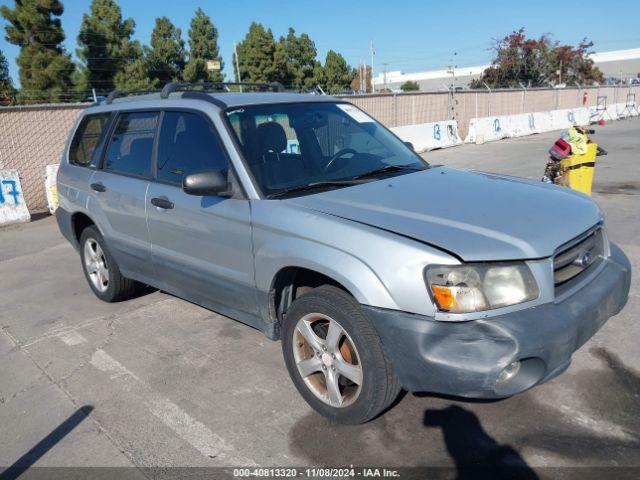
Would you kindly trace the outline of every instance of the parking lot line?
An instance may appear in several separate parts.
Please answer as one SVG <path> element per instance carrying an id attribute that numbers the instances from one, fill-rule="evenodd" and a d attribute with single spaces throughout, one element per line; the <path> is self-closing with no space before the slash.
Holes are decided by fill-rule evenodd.
<path id="1" fill-rule="evenodd" d="M 252 460 L 237 454 L 236 450 L 222 437 L 213 432 L 201 422 L 193 418 L 176 404 L 161 396 L 146 385 L 144 381 L 103 350 L 99 349 L 93 353 L 90 363 L 97 369 L 110 374 L 110 380 L 122 380 L 133 391 L 137 391 L 148 410 L 166 426 L 203 455 L 210 458 L 220 458 L 233 465 L 253 466 L 258 464 Z"/>

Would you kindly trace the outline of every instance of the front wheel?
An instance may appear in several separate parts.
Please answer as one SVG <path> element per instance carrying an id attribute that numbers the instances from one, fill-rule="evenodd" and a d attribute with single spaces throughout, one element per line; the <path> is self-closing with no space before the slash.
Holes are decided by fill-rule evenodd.
<path id="1" fill-rule="evenodd" d="M 295 300 L 284 318 L 282 346 L 284 358 L 290 375 L 296 387 L 305 400 L 319 413 L 335 422 L 349 424 L 364 423 L 374 418 L 387 408 L 399 394 L 400 386 L 391 364 L 385 355 L 378 335 L 355 299 L 340 289 L 327 285 L 317 288 Z"/>

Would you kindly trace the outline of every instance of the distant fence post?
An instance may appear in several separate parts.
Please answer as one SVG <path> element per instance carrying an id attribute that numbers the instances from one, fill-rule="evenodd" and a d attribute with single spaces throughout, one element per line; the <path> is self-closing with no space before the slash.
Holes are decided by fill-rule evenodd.
<path id="1" fill-rule="evenodd" d="M 526 113 L 526 87 L 521 83 L 523 82 L 519 82 L 520 85 L 523 91 L 522 92 L 522 112 L 520 113 Z"/>
<path id="2" fill-rule="evenodd" d="M 483 83 L 483 84 L 488 91 L 489 93 L 487 97 L 487 115 L 485 116 L 491 116 L 491 94 L 492 92 L 489 86 L 484 82 Z"/>
<path id="3" fill-rule="evenodd" d="M 477 91 L 475 93 L 475 118 L 478 118 L 478 99 L 479 95 Z"/>
<path id="4" fill-rule="evenodd" d="M 394 126 L 397 127 L 398 125 L 398 104 L 397 93 L 394 93 L 393 96 L 394 119 Z"/>
<path id="5" fill-rule="evenodd" d="M 417 123 L 416 120 L 415 97 L 416 96 L 412 95 L 412 124 L 416 124 Z"/>

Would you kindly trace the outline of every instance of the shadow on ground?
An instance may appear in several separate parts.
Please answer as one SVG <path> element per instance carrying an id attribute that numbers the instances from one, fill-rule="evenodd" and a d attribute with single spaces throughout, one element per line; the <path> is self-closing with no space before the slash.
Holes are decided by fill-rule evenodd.
<path id="1" fill-rule="evenodd" d="M 332 425 L 313 412 L 299 420 L 289 432 L 289 445 L 292 453 L 315 465 L 455 466 L 459 478 L 467 478 L 466 469 L 482 468 L 515 469 L 518 478 L 537 478 L 536 473 L 527 465 L 527 457 L 541 457 L 556 459 L 558 465 L 634 466 L 640 463 L 640 375 L 625 366 L 617 356 L 603 348 L 593 348 L 590 353 L 602 362 L 604 369 L 581 371 L 559 377 L 554 385 L 547 385 L 505 400 L 493 402 L 472 402 L 442 397 L 409 395 L 383 416 L 368 424 L 356 426 Z M 565 382 L 559 402 L 547 400 L 545 389 L 558 391 L 558 382 Z"/>
<path id="2" fill-rule="evenodd" d="M 51 449 L 60 442 L 80 424 L 87 418 L 94 408 L 93 406 L 85 405 L 77 410 L 63 422 L 46 436 L 26 453 L 0 474 L 0 480 L 14 480 L 21 476 Z"/>

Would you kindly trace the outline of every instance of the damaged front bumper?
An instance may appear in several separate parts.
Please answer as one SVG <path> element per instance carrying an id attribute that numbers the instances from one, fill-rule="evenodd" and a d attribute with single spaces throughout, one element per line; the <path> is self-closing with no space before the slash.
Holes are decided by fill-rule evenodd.
<path id="1" fill-rule="evenodd" d="M 478 398 L 501 398 L 521 392 L 552 378 L 568 368 L 572 354 L 597 332 L 604 323 L 623 308 L 627 301 L 631 276 L 631 266 L 623 252 L 612 243 L 610 257 L 605 260 L 606 265 L 586 286 L 560 302 L 550 303 L 503 315 L 462 322 L 441 322 L 429 317 L 367 306 L 363 307 L 380 335 L 385 351 L 391 360 L 403 387 L 410 391 L 422 391 Z M 518 372 L 506 380 L 499 380 L 501 371 L 518 361 Z"/>

